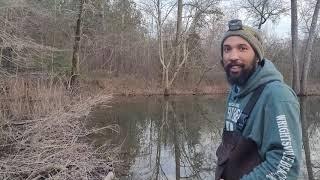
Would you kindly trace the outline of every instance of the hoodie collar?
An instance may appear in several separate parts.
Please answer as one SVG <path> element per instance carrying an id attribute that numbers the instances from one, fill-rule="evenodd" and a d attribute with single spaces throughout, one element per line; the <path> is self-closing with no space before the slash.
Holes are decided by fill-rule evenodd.
<path id="1" fill-rule="evenodd" d="M 247 81 L 244 86 L 238 87 L 234 85 L 234 87 L 232 87 L 232 90 L 236 98 L 237 97 L 241 97 L 246 95 L 254 90 L 259 86 L 262 84 L 266 83 L 269 81 L 279 81 L 283 82 L 283 77 L 279 71 L 278 71 L 274 65 L 270 60 L 264 59 L 264 63 L 261 63 L 261 65 L 258 65 L 255 72 L 251 75 Z"/>

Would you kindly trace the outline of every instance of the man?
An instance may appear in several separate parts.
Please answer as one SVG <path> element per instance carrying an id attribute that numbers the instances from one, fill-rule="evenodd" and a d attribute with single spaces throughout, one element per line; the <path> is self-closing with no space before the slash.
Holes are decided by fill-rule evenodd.
<path id="1" fill-rule="evenodd" d="M 297 179 L 301 162 L 301 152 L 302 146 L 301 125 L 299 120 L 300 114 L 300 108 L 294 91 L 284 83 L 282 74 L 275 67 L 272 62 L 264 58 L 264 53 L 262 39 L 257 30 L 247 26 L 243 26 L 241 20 L 231 20 L 229 23 L 229 29 L 225 34 L 221 43 L 222 64 L 225 70 L 228 82 L 231 86 L 230 92 L 227 99 L 227 104 L 225 116 L 225 125 L 223 133 L 222 142 L 216 152 L 218 159 L 216 174 L 216 179 L 223 179 L 227 180 L 238 179 L 248 180 L 277 179 Z"/>

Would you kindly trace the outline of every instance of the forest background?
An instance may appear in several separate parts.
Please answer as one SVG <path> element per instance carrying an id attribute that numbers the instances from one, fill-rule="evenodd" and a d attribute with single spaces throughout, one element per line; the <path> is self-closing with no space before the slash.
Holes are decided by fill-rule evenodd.
<path id="1" fill-rule="evenodd" d="M 101 170 L 102 165 L 107 168 L 112 160 L 103 160 L 111 157 L 112 148 L 106 146 L 98 151 L 78 140 L 96 131 L 82 128 L 79 117 L 88 115 L 90 107 L 111 98 L 109 94 L 119 95 L 192 94 L 207 94 L 224 93 L 229 89 L 221 63 L 220 46 L 221 37 L 226 30 L 227 21 L 233 18 L 242 18 L 245 24 L 253 26 L 262 31 L 266 53 L 265 57 L 273 61 L 282 73 L 287 83 L 300 95 L 320 95 L 320 60 L 320 43 L 318 21 L 320 1 L 313 0 L 291 1 L 281 0 L 129 0 L 0 0 L 0 87 L 1 131 L 0 142 L 4 142 L 1 146 L 0 178 L 33 178 L 56 175 L 63 176 L 100 176 L 96 173 L 106 174 L 109 170 Z M 291 20 L 290 33 L 284 34 L 275 29 L 269 28 L 272 23 L 276 25 L 284 19 Z M 63 164 L 62 157 L 67 157 L 73 162 L 77 159 L 77 168 Z M 54 154 L 62 150 L 65 154 L 60 156 Z M 116 125 L 107 127 L 117 132 Z M 93 154 L 97 159 L 88 160 Z M 34 158 L 47 160 L 38 162 Z M 57 141 L 51 142 L 53 136 Z M 82 155 L 87 151 L 87 156 Z"/>
<path id="2" fill-rule="evenodd" d="M 260 29 L 264 35 L 266 57 L 274 62 L 283 74 L 287 83 L 291 85 L 294 78 L 293 68 L 295 63 L 292 54 L 291 34 L 285 35 L 267 25 L 279 23 L 281 19 L 290 19 L 291 10 L 290 2 L 269 0 L 226 1 L 218 0 L 188 0 L 183 1 L 163 0 L 159 1 L 105 0 L 12 0 L 0 2 L 1 8 L 0 16 L 1 28 L 1 67 L 0 71 L 2 79 L 25 77 L 32 78 L 63 78 L 66 87 L 71 86 L 76 78 L 81 81 L 80 85 L 99 88 L 115 94 L 163 94 L 165 90 L 169 93 L 208 93 L 225 92 L 228 86 L 225 80 L 224 72 L 220 65 L 220 40 L 226 29 L 227 20 L 237 17 L 243 18 L 244 23 Z M 299 1 L 299 8 L 297 22 L 298 36 L 297 43 L 298 47 L 296 51 L 298 55 L 300 68 L 299 81 L 306 61 L 306 52 L 316 1 Z M 311 55 L 312 66 L 308 67 L 309 76 L 308 81 L 309 93 L 316 93 L 319 75 L 318 46 L 318 30 L 316 27 Z M 291 28 L 288 22 L 288 30 Z"/>

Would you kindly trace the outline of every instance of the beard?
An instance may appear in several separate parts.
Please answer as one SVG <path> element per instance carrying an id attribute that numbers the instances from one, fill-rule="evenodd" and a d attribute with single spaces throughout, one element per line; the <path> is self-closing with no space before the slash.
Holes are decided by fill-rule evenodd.
<path id="1" fill-rule="evenodd" d="M 224 67 L 226 74 L 228 82 L 232 85 L 243 86 L 247 81 L 251 75 L 255 72 L 256 68 L 256 62 L 254 59 L 251 64 L 250 63 L 248 67 L 245 67 L 245 65 L 240 63 L 231 63 Z M 238 66 L 242 69 L 239 74 L 235 74 L 235 75 L 231 73 L 231 68 L 234 66 Z"/>

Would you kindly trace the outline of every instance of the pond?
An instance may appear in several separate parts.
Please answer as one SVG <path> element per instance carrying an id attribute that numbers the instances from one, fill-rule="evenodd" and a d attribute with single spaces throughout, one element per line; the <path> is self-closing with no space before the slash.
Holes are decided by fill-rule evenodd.
<path id="1" fill-rule="evenodd" d="M 216 164 L 216 159 L 215 152 L 220 142 L 222 133 L 225 103 L 225 96 L 177 96 L 166 99 L 161 96 L 156 96 L 146 97 L 116 97 L 109 103 L 109 107 L 99 106 L 94 109 L 90 116 L 90 122 L 91 126 L 99 128 L 112 124 L 118 124 L 120 129 L 119 133 L 109 132 L 98 134 L 92 137 L 96 144 L 103 144 L 107 141 L 111 141 L 112 144 L 121 146 L 121 159 L 127 166 L 117 175 L 120 179 L 127 180 L 167 179 L 171 180 L 178 179 L 197 179 L 210 180 L 214 179 L 214 171 Z M 304 149 L 304 161 L 300 179 L 320 179 L 320 156 L 316 153 L 320 152 L 320 141 L 318 140 L 320 136 L 320 97 L 310 97 L 302 99 L 301 104 L 303 114 L 302 118 Z"/>

